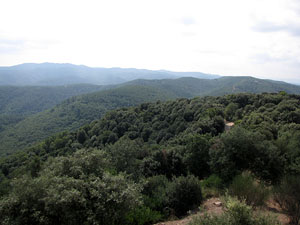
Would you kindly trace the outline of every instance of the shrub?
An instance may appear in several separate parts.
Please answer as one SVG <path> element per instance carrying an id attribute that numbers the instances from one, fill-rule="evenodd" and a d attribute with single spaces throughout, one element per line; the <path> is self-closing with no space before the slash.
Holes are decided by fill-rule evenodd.
<path id="1" fill-rule="evenodd" d="M 187 225 L 230 225 L 229 217 L 225 215 L 218 216 L 214 215 L 212 215 L 204 214 L 206 215 L 194 217 L 190 223 Z"/>
<path id="2" fill-rule="evenodd" d="M 173 180 L 169 185 L 167 193 L 169 197 L 169 202 L 168 203 L 169 207 L 173 209 L 176 216 L 181 216 L 186 214 L 188 210 L 192 209 L 198 206 L 199 206 L 202 201 L 202 196 L 200 180 L 194 176 L 190 175 L 191 176 L 183 177 L 183 176 L 175 178 Z"/>
<path id="3" fill-rule="evenodd" d="M 163 212 L 163 209 L 168 205 L 167 187 L 169 184 L 169 182 L 165 175 L 160 175 L 158 176 L 148 177 L 143 187 L 143 191 L 142 192 L 144 201 L 144 205 L 151 208 L 152 209 Z"/>
<path id="4" fill-rule="evenodd" d="M 280 184 L 274 188 L 274 199 L 288 215 L 290 218 L 291 224 L 293 224 L 298 225 L 300 221 L 300 176 L 287 176 L 282 179 L 282 180 Z"/>
<path id="5" fill-rule="evenodd" d="M 140 186 L 135 183 L 122 174 L 114 175 L 106 172 L 106 163 L 105 154 L 98 150 L 88 150 L 84 149 L 79 151 L 68 157 L 58 157 L 47 162 L 45 167 L 37 176 L 33 178 L 27 175 L 14 179 L 11 183 L 12 191 L 0 200 L 0 213 L 1 217 L 0 224 L 20 224 L 24 225 L 33 224 L 60 224 L 64 225 L 75 224 L 97 224 L 114 225 L 119 224 L 124 221 L 129 212 L 141 205 Z"/>
<path id="6" fill-rule="evenodd" d="M 233 196 L 235 196 L 240 200 L 245 200 L 246 203 L 251 206 L 256 207 L 263 206 L 268 198 L 269 194 L 268 190 L 262 183 L 258 183 L 251 174 L 247 173 L 243 173 L 242 175 L 239 175 L 234 178 L 230 186 L 229 187 L 229 194 Z"/>
<path id="7" fill-rule="evenodd" d="M 129 225 L 142 225 L 153 224 L 157 222 L 161 219 L 162 219 L 162 215 L 159 212 L 151 210 L 150 208 L 143 206 L 138 208 L 137 208 L 128 213 L 125 219 L 126 221 L 125 223 Z"/>
<path id="8" fill-rule="evenodd" d="M 219 194 L 224 185 L 222 179 L 218 176 L 214 174 L 212 174 L 212 175 L 205 179 L 201 182 L 202 186 L 203 196 L 204 198 L 208 198 L 214 196 L 219 196 Z"/>
<path id="9" fill-rule="evenodd" d="M 230 219 L 231 223 L 231 224 L 235 224 L 238 225 L 238 224 L 245 225 L 251 225 L 252 223 L 252 208 L 245 203 L 245 201 L 238 201 L 237 199 L 229 197 L 227 197 L 226 201 L 225 206 L 227 210 L 227 213 Z"/>
<path id="10" fill-rule="evenodd" d="M 203 216 L 201 215 L 193 218 L 189 225 L 279 225 L 280 223 L 275 219 L 269 216 L 265 216 L 254 214 L 252 207 L 247 205 L 244 201 L 239 201 L 238 199 L 226 196 L 225 200 L 225 204 L 226 210 L 223 214 L 219 216 L 215 215 L 209 215 L 207 214 Z"/>

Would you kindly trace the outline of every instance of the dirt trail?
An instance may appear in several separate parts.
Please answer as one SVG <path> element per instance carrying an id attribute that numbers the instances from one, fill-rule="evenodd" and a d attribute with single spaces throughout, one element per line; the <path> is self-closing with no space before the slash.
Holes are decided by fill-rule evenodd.
<path id="1" fill-rule="evenodd" d="M 179 220 L 169 221 L 158 223 L 154 225 L 186 225 L 191 221 L 194 216 L 203 215 L 204 213 L 211 214 L 219 215 L 223 213 L 224 212 L 224 208 L 222 206 L 218 206 L 213 203 L 220 202 L 220 198 L 210 198 L 204 202 L 202 206 L 203 210 L 200 210 L 191 215 Z M 288 217 L 284 214 L 282 213 L 280 208 L 274 201 L 270 200 L 267 204 L 267 206 L 263 209 L 259 211 L 264 214 L 269 214 L 276 217 L 283 225 L 288 225 L 289 221 Z"/>

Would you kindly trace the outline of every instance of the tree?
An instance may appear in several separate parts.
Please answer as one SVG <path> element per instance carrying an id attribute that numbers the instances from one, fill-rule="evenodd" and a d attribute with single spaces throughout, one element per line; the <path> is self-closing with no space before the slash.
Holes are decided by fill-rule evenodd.
<path id="1" fill-rule="evenodd" d="M 194 174 L 194 175 L 199 177 L 202 178 L 210 174 L 210 168 L 208 163 L 209 161 L 209 150 L 210 146 L 209 139 L 210 141 L 210 136 L 206 135 L 195 135 L 188 138 L 186 147 L 184 155 L 184 161 L 190 173 Z"/>
<path id="2" fill-rule="evenodd" d="M 238 108 L 238 104 L 230 102 L 232 103 L 228 104 L 226 108 L 225 109 L 225 116 L 226 120 L 231 121 L 234 119 L 234 116 Z"/>
<path id="3" fill-rule="evenodd" d="M 124 220 L 127 213 L 128 213 L 140 204 L 140 187 L 122 175 L 113 175 L 106 170 L 108 170 L 104 152 L 99 151 L 89 150 L 80 150 L 70 157 L 59 157 L 46 163 L 45 169 L 41 171 L 38 177 L 33 178 L 26 175 L 13 181 L 11 193 L 2 199 L 0 203 L 1 224 L 80 224 L 110 224 L 114 225 L 119 224 Z"/>

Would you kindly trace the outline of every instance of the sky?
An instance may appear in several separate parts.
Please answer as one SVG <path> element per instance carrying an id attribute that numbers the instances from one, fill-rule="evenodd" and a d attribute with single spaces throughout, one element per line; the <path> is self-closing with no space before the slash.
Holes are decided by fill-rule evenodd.
<path id="1" fill-rule="evenodd" d="M 30 62 L 38 63 L 47 62 L 81 64 L 93 67 L 115 67 L 152 69 L 156 70 L 163 69 L 175 71 L 195 71 L 213 74 L 238 76 L 236 75 L 252 76 L 260 78 L 278 80 L 300 84 L 300 0 L 147 0 L 0 0 L 0 66 L 8 66 Z"/>

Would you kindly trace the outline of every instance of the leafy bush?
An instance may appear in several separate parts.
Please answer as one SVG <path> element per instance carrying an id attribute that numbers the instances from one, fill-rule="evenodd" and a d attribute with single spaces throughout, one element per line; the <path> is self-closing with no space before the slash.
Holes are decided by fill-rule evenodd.
<path id="1" fill-rule="evenodd" d="M 203 216 L 199 216 L 195 217 L 188 225 L 279 225 L 280 223 L 275 219 L 269 216 L 266 216 L 254 214 L 252 207 L 247 205 L 244 201 L 240 201 L 235 198 L 230 197 L 226 197 L 225 204 L 226 210 L 223 214 L 219 216 L 215 215 L 209 215 L 207 214 Z"/>
<path id="2" fill-rule="evenodd" d="M 258 183 L 251 174 L 247 173 L 243 173 L 242 175 L 239 175 L 234 178 L 233 181 L 229 187 L 229 194 L 233 196 L 235 196 L 240 200 L 245 200 L 247 204 L 252 206 L 254 207 L 263 206 L 268 198 L 269 196 L 269 192 L 267 188 L 261 183 Z"/>
<path id="3" fill-rule="evenodd" d="M 222 180 L 218 175 L 214 174 L 213 174 L 208 177 L 209 178 L 204 179 L 201 183 L 202 187 L 203 195 L 204 198 L 208 198 L 214 196 L 218 196 L 222 189 L 224 185 Z"/>
<path id="4" fill-rule="evenodd" d="M 150 208 L 143 206 L 139 208 L 137 208 L 128 213 L 125 220 L 127 225 L 142 225 L 153 224 L 159 221 L 162 217 L 162 216 L 159 212 L 151 210 Z"/>
<path id="5" fill-rule="evenodd" d="M 192 209 L 198 206 L 199 206 L 202 201 L 202 196 L 200 180 L 194 176 L 190 175 L 191 176 L 183 177 L 184 176 L 178 177 L 173 179 L 172 183 L 169 185 L 167 193 L 169 197 L 169 201 L 168 203 L 169 207 L 173 209 L 175 213 L 176 216 L 181 216 L 186 214 L 188 210 Z"/>
<path id="6" fill-rule="evenodd" d="M 1 171 L 0 174 L 0 199 L 2 195 L 3 196 L 9 193 L 10 188 L 9 181 L 2 173 Z"/>
<path id="7" fill-rule="evenodd" d="M 248 225 L 252 224 L 252 208 L 249 206 L 243 201 L 241 201 L 241 202 L 236 199 L 231 197 L 227 197 L 226 201 L 225 206 L 227 210 L 227 213 L 229 217 L 232 224 L 235 224 Z"/>
<path id="8" fill-rule="evenodd" d="M 223 186 L 223 182 L 221 178 L 215 174 L 213 174 L 208 177 L 208 178 L 203 180 L 202 183 L 203 186 L 209 188 L 214 188 L 221 189 Z"/>
<path id="9" fill-rule="evenodd" d="M 285 176 L 287 177 L 283 178 L 280 184 L 274 188 L 274 198 L 275 200 L 287 214 L 290 218 L 291 224 L 293 224 L 298 225 L 300 221 L 300 176 Z"/>
<path id="10" fill-rule="evenodd" d="M 148 177 L 143 187 L 143 191 L 142 192 L 144 201 L 144 205 L 151 208 L 152 209 L 163 212 L 164 208 L 166 207 L 168 203 L 167 188 L 170 182 L 168 180 L 165 175 L 160 175 L 158 176 Z"/>
<path id="11" fill-rule="evenodd" d="M 45 169 L 41 171 L 37 177 L 25 176 L 14 179 L 11 183 L 12 189 L 9 195 L 1 199 L 0 204 L 0 211 L 1 219 L 0 224 L 60 224 L 99 224 L 112 225 L 119 224 L 124 221 L 126 215 L 140 205 L 140 187 L 123 175 L 112 175 L 106 171 L 106 164 L 103 151 L 90 150 L 80 150 L 70 157 L 59 157 L 46 163 Z"/>

